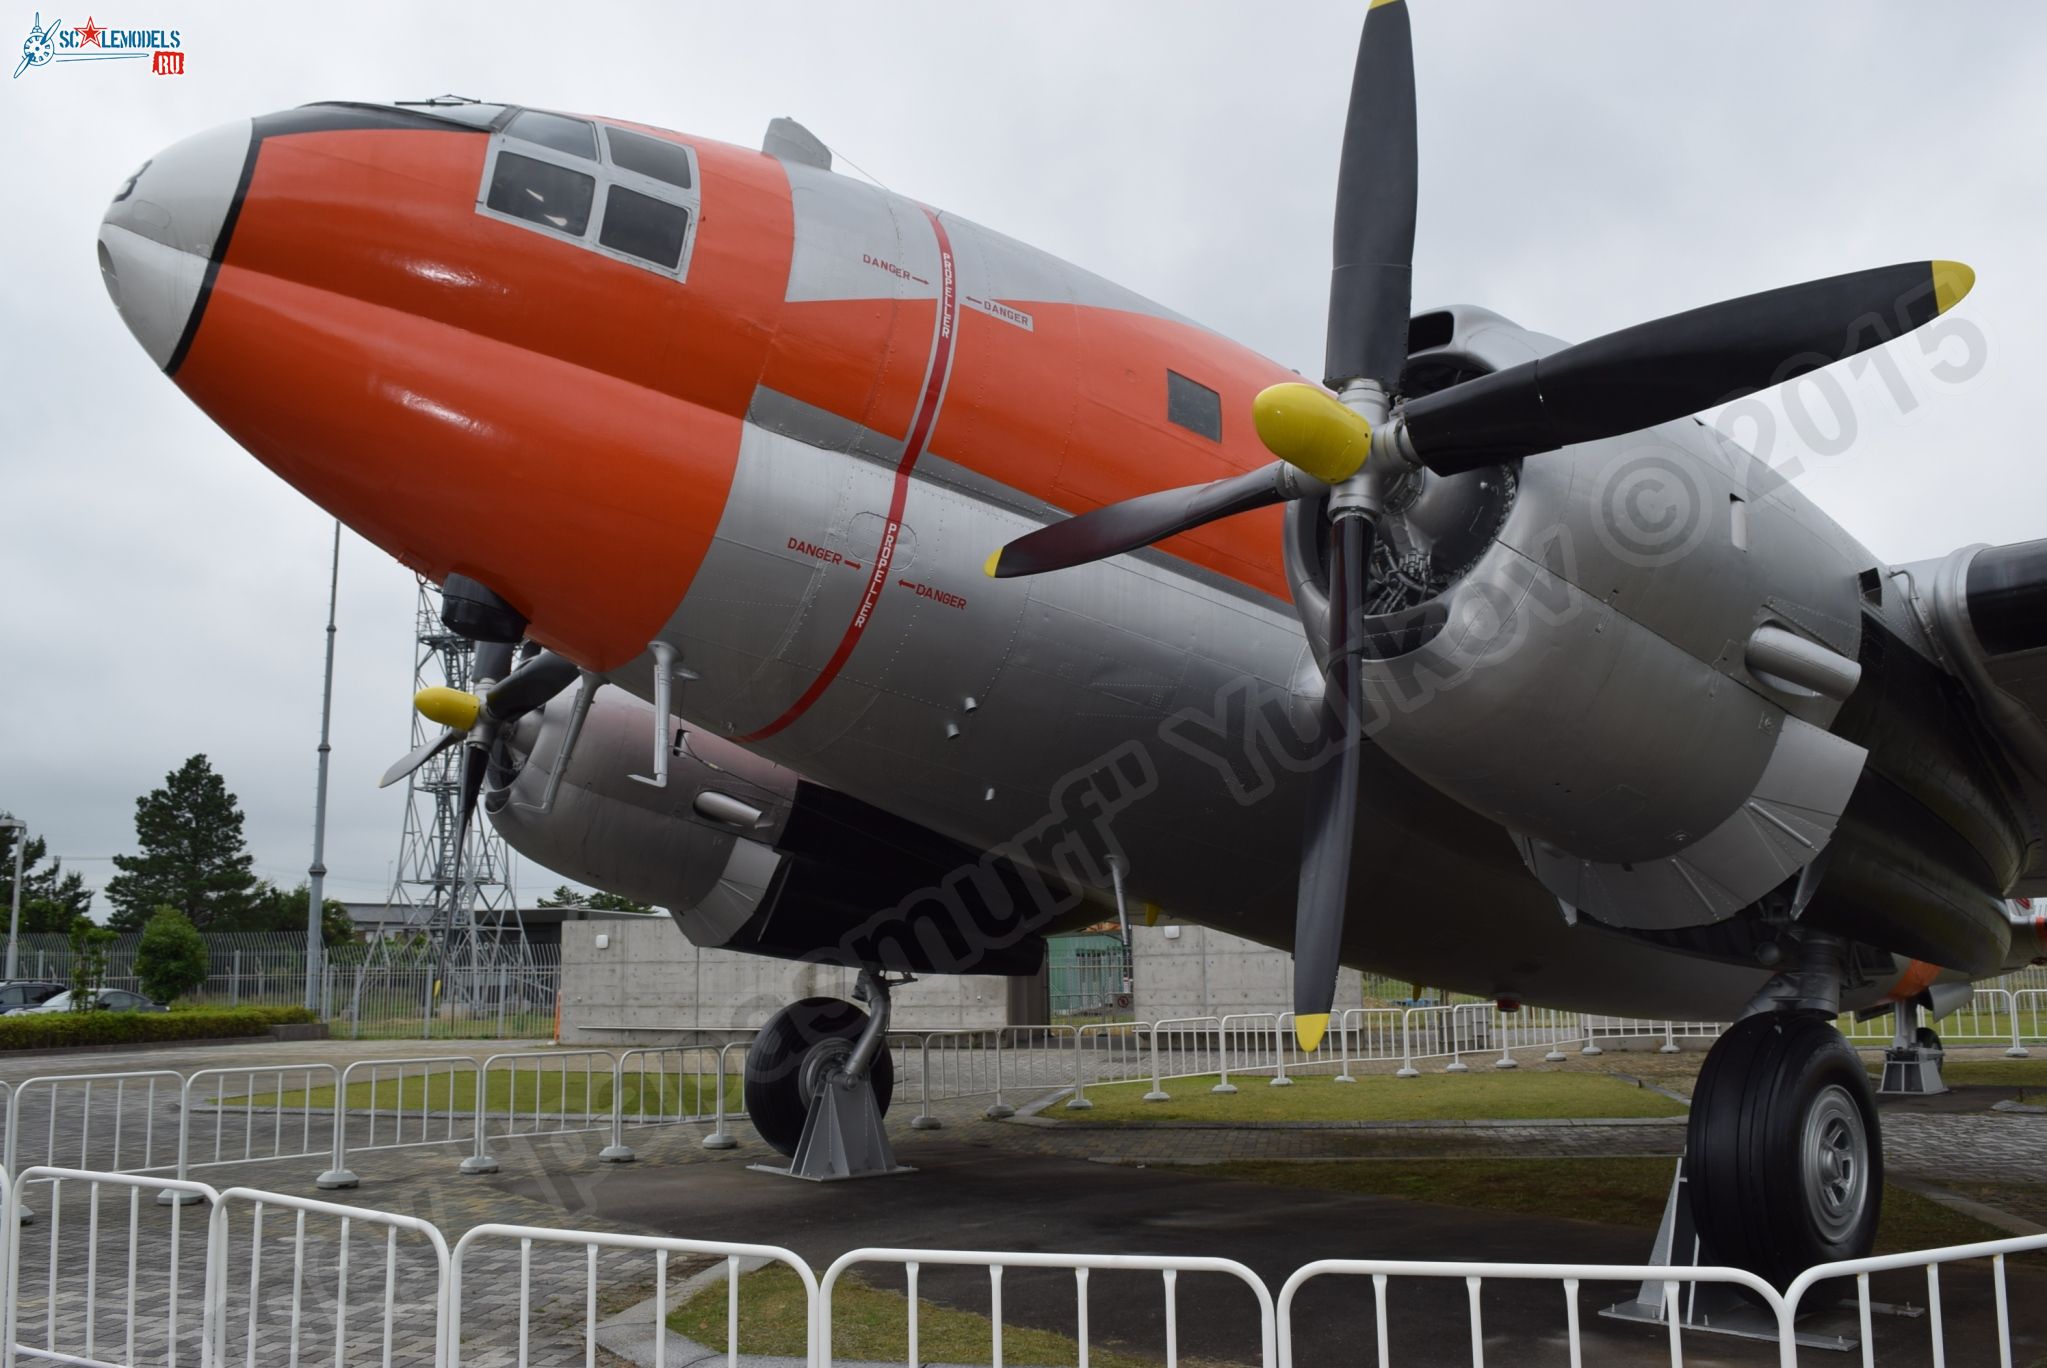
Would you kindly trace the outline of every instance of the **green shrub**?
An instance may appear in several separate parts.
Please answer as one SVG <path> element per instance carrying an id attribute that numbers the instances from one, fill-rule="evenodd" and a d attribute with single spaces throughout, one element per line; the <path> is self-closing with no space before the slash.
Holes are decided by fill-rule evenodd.
<path id="1" fill-rule="evenodd" d="M 185 913 L 168 905 L 158 907 L 141 932 L 135 955 L 135 971 L 143 992 L 156 1001 L 169 1003 L 205 983 L 209 970 L 207 946 Z"/>
<path id="2" fill-rule="evenodd" d="M 317 1018 L 303 1007 L 250 1007 L 170 1013 L 115 1012 L 102 1010 L 22 1014 L 0 1017 L 0 1051 L 162 1041 L 197 1040 L 261 1036 L 273 1025 L 309 1023 Z"/>

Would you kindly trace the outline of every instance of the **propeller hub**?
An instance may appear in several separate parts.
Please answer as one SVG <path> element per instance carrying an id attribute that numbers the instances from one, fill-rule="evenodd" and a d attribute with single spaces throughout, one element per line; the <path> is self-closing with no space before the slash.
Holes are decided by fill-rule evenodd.
<path id="1" fill-rule="evenodd" d="M 466 732 L 474 726 L 482 709 L 482 700 L 473 693 L 444 686 L 431 686 L 420 690 L 415 696 L 414 704 L 417 711 L 426 718 L 452 730 Z"/>
<path id="2" fill-rule="evenodd" d="M 1339 485 L 1361 471 L 1372 451 L 1373 425 L 1363 414 L 1320 387 L 1290 381 L 1263 389 L 1253 401 L 1253 424 L 1262 442 L 1274 456 L 1328 484 Z"/>

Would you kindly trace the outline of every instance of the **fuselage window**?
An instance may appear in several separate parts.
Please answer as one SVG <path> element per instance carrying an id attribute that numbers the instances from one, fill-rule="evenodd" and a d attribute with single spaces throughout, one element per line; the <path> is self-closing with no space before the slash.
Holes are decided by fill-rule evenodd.
<path id="1" fill-rule="evenodd" d="M 595 190 L 595 177 L 502 150 L 498 155 L 486 203 L 492 210 L 579 237 L 587 231 Z"/>
<path id="2" fill-rule="evenodd" d="M 600 244 L 672 270 L 679 266 L 690 219 L 687 209 L 616 185 L 608 190 L 606 208 L 599 236 Z"/>
<path id="3" fill-rule="evenodd" d="M 583 249 L 676 279 L 686 277 L 701 209 L 694 150 L 684 145 L 608 127 L 601 141 L 592 123 L 529 109 L 517 113 L 493 136 L 478 201 L 479 212 L 574 238 Z"/>
<path id="4" fill-rule="evenodd" d="M 1168 420 L 1213 441 L 1222 441 L 1221 403 L 1219 393 L 1189 378 L 1168 369 Z"/>
<path id="5" fill-rule="evenodd" d="M 647 176 L 684 190 L 693 188 L 688 151 L 680 145 L 616 128 L 606 128 L 606 135 L 612 162 L 619 168 Z"/>
<path id="6" fill-rule="evenodd" d="M 594 133 L 591 125 L 586 122 L 540 111 L 526 110 L 514 117 L 506 128 L 507 135 L 560 152 L 593 161 L 597 158 Z"/>

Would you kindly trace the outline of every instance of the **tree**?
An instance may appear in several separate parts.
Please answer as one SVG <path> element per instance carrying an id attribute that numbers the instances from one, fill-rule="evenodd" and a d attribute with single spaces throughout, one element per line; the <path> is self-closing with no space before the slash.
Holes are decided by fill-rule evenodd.
<path id="1" fill-rule="evenodd" d="M 246 925 L 235 929 L 265 931 L 304 932 L 306 925 L 306 917 L 310 891 L 309 883 L 303 881 L 293 889 L 285 889 L 265 881 L 256 890 L 252 911 Z M 327 946 L 353 942 L 358 938 L 354 922 L 343 903 L 333 899 L 322 899 L 322 941 Z"/>
<path id="2" fill-rule="evenodd" d="M 553 893 L 539 899 L 538 906 L 542 908 L 585 908 L 597 910 L 651 914 L 657 909 L 613 893 L 600 891 L 593 894 L 584 894 L 562 884 Z"/>
<path id="3" fill-rule="evenodd" d="M 101 927 L 83 916 L 74 920 L 69 929 L 69 940 L 72 957 L 71 982 L 71 1010 L 82 1012 L 96 1008 L 98 994 L 105 981 L 109 948 L 117 937 L 114 931 Z"/>
<path id="4" fill-rule="evenodd" d="M 143 991 L 153 999 L 166 1004 L 204 984 L 210 971 L 207 945 L 186 915 L 172 906 L 159 907 L 142 930 L 135 957 L 136 973 Z"/>
<path id="5" fill-rule="evenodd" d="M 46 842 L 40 837 L 30 837 L 23 849 L 23 881 L 20 928 L 24 934 L 40 932 L 66 933 L 74 919 L 89 914 L 94 892 L 84 885 L 82 874 L 63 871 L 61 860 L 53 860 L 47 868 L 39 868 L 47 853 Z M 12 899 L 14 844 L 21 834 L 16 828 L 0 828 L 0 916 L 6 915 Z"/>
<path id="6" fill-rule="evenodd" d="M 200 930 L 243 930 L 254 906 L 257 882 L 243 836 L 244 817 L 235 799 L 203 754 L 195 755 L 167 776 L 165 785 L 136 800 L 136 826 L 140 855 L 113 857 L 120 873 L 108 881 L 105 891 L 116 909 L 107 924 L 118 931 L 137 931 L 161 904 L 177 908 Z"/>
<path id="7" fill-rule="evenodd" d="M 587 905 L 592 909 L 643 914 L 653 914 L 657 909 L 616 894 L 599 891 L 590 897 Z"/>

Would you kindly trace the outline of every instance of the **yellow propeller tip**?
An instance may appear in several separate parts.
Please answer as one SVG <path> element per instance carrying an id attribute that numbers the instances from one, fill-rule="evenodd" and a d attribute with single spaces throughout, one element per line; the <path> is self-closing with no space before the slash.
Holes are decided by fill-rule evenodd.
<path id="1" fill-rule="evenodd" d="M 1945 313 L 1972 290 L 1976 277 L 1972 268 L 1961 262 L 1938 260 L 1931 262 L 1931 272 L 1935 291 L 1937 311 Z"/>
<path id="2" fill-rule="evenodd" d="M 474 694 L 444 686 L 431 686 L 421 690 L 415 695 L 414 706 L 421 715 L 452 730 L 467 731 L 474 725 L 481 708 L 481 700 Z"/>
<path id="3" fill-rule="evenodd" d="M 999 548 L 991 553 L 984 563 L 984 572 L 987 577 L 995 579 L 998 575 L 998 565 L 1002 554 Z"/>
<path id="4" fill-rule="evenodd" d="M 1329 1014 L 1298 1015 L 1294 1018 L 1297 1041 L 1304 1052 L 1314 1052 L 1323 1039 L 1329 1023 Z"/>

